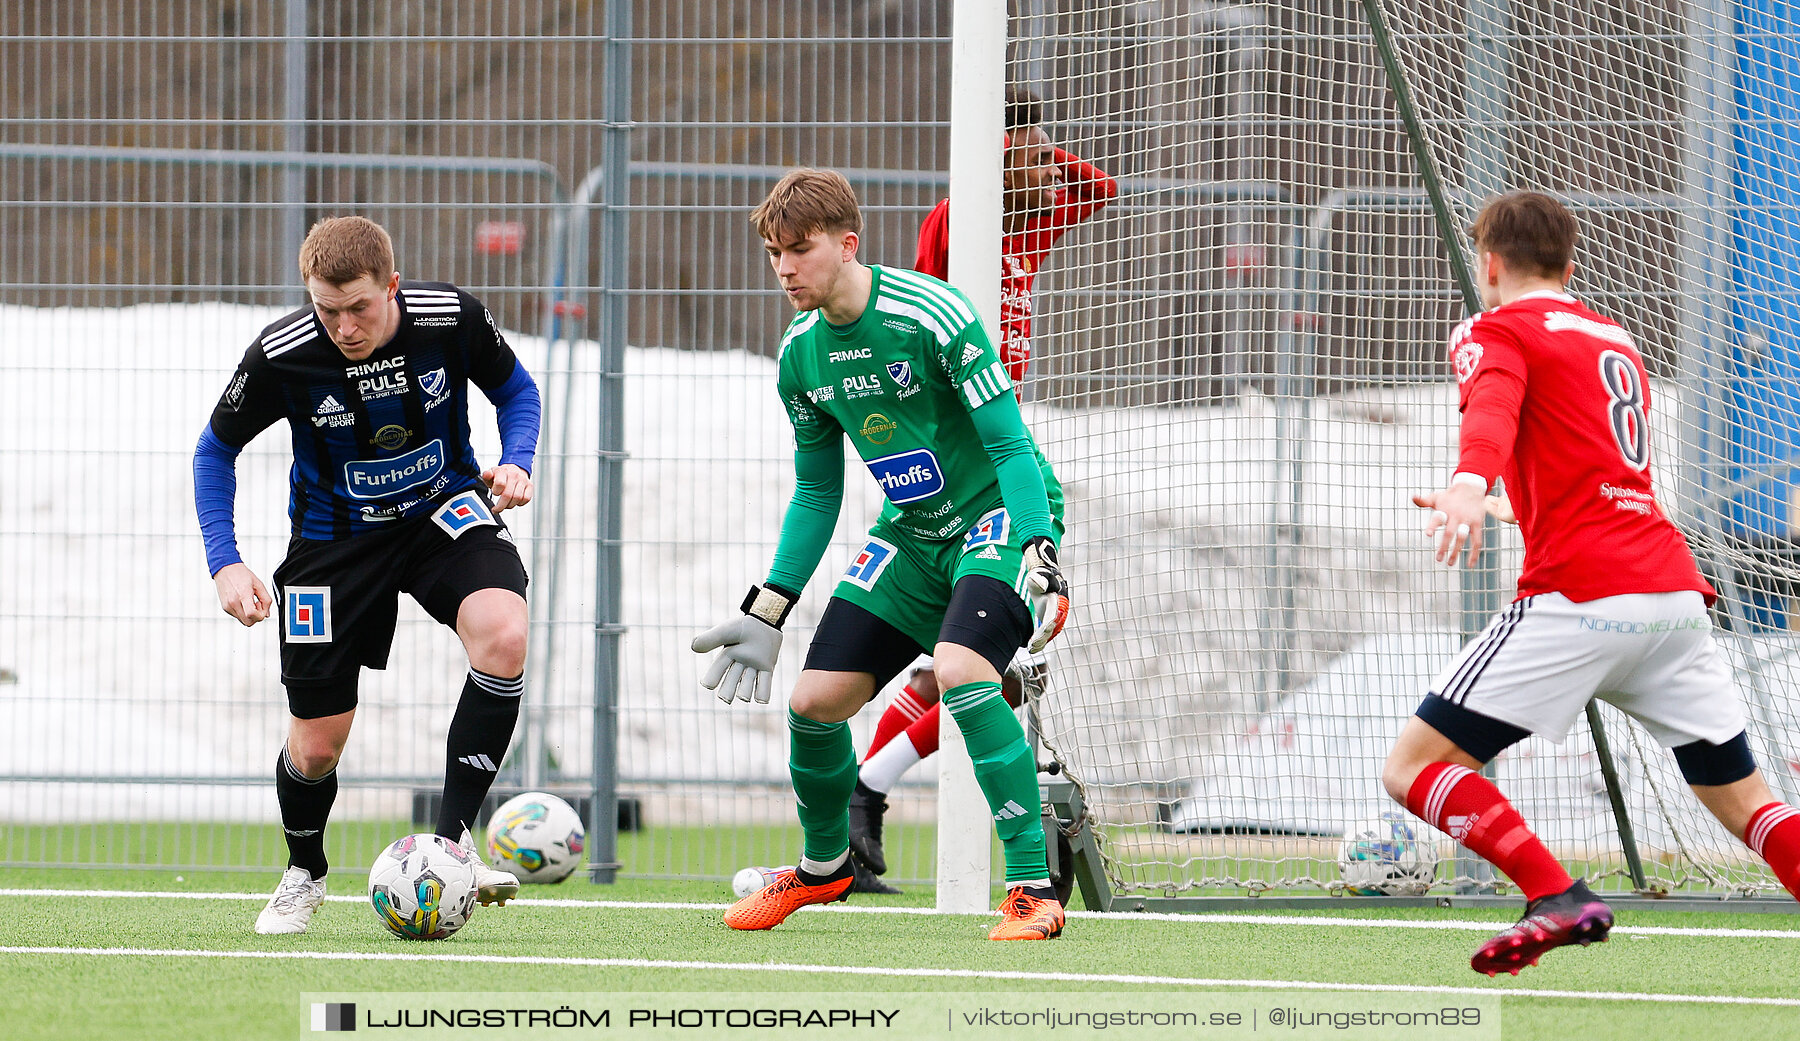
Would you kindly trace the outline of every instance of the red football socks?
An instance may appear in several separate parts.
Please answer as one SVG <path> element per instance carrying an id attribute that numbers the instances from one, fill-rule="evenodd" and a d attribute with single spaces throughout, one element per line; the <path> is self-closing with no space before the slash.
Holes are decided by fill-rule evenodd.
<path id="1" fill-rule="evenodd" d="M 1800 899 L 1800 810 L 1781 802 L 1772 802 L 1758 809 L 1751 817 L 1746 829 L 1745 842 L 1759 856 L 1767 861 L 1784 887 L 1796 897 Z"/>
<path id="2" fill-rule="evenodd" d="M 1411 812 L 1452 836 L 1464 846 L 1490 862 L 1521 888 L 1529 901 L 1562 892 L 1573 884 L 1572 878 L 1525 823 L 1521 816 L 1494 785 L 1471 769 L 1446 762 L 1428 764 L 1411 786 L 1405 803 Z"/>

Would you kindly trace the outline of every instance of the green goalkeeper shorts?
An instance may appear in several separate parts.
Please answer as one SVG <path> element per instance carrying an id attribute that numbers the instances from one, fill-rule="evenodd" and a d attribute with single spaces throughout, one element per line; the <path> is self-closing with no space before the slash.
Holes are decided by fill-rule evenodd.
<path id="1" fill-rule="evenodd" d="M 964 577 L 978 574 L 994 578 L 1019 593 L 1029 615 L 1031 600 L 1024 593 L 1025 570 L 1022 550 L 1002 507 L 982 516 L 962 538 L 939 542 L 920 539 L 878 520 L 832 594 L 862 608 L 906 634 L 929 652 L 936 644 L 954 585 Z M 1063 530 L 1060 520 L 1053 520 L 1055 538 L 1060 542 Z"/>

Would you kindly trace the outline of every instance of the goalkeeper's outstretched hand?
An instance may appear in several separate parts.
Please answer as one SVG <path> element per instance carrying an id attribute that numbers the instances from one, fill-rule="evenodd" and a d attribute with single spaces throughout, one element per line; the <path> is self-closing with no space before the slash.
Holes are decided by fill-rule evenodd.
<path id="1" fill-rule="evenodd" d="M 1026 541 L 1024 545 L 1027 590 L 1031 596 L 1036 624 L 1026 649 L 1032 653 L 1040 652 L 1064 627 L 1070 610 L 1069 587 L 1058 565 L 1056 547 L 1048 537 L 1038 536 Z"/>
<path id="2" fill-rule="evenodd" d="M 781 626 L 798 597 L 767 585 L 752 587 L 742 607 L 744 613 L 697 636 L 690 645 L 697 654 L 719 650 L 702 680 L 702 685 L 717 692 L 719 699 L 727 704 L 737 700 L 767 704 L 772 693 L 772 674 L 782 643 Z"/>

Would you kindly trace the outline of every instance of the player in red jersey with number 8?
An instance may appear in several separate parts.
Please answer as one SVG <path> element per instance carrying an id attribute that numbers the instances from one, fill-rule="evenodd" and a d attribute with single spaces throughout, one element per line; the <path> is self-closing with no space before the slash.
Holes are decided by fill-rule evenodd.
<path id="1" fill-rule="evenodd" d="M 1457 327 L 1449 340 L 1463 411 L 1457 469 L 1445 489 L 1413 498 L 1429 512 L 1426 529 L 1443 564 L 1477 559 L 1483 520 L 1498 503 L 1486 494 L 1501 477 L 1526 548 L 1517 597 L 1439 676 L 1395 743 L 1382 774 L 1392 798 L 1500 868 L 1527 896 L 1526 915 L 1475 952 L 1471 967 L 1489 975 L 1517 972 L 1555 947 L 1604 941 L 1613 921 L 1609 906 L 1561 866 L 1498 789 L 1476 771 L 1501 751 L 1535 732 L 1560 742 L 1596 695 L 1633 716 L 1672 750 L 1683 775 L 1708 810 L 1767 862 L 1788 891 L 1800 897 L 1800 811 L 1775 799 L 1755 766 L 1730 672 L 1711 638 L 1707 607 L 1716 595 L 1701 575 L 1685 539 L 1656 503 L 1650 472 L 1650 384 L 1630 334 L 1566 294 L 1577 231 L 1574 216 L 1543 194 L 1514 191 L 1487 204 L 1474 224 L 1483 312 Z"/>

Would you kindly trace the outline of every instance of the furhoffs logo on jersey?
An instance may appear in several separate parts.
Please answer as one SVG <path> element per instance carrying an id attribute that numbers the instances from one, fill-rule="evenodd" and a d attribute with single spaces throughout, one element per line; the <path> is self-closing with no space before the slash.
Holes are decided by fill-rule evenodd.
<path id="1" fill-rule="evenodd" d="M 287 643 L 331 643 L 332 629 L 329 586 L 299 586 L 282 589 L 284 635 Z"/>
<path id="2" fill-rule="evenodd" d="M 353 497 L 365 499 L 381 498 L 434 480 L 443 469 L 446 463 L 442 440 L 436 438 L 428 444 L 411 452 L 390 458 L 377 460 L 354 460 L 344 464 L 345 486 Z"/>
<path id="3" fill-rule="evenodd" d="M 941 468 L 934 454 L 929 449 L 918 449 L 867 461 L 868 468 L 891 502 L 903 504 L 928 498 L 942 491 L 945 483 Z"/>
<path id="4" fill-rule="evenodd" d="M 871 537 L 849 566 L 844 575 L 844 580 L 870 591 L 881 574 L 897 552 L 895 546 L 880 539 Z"/>
<path id="5" fill-rule="evenodd" d="M 881 413 L 872 413 L 866 417 L 858 432 L 872 443 L 878 445 L 885 444 L 891 440 L 898 425 Z"/>
<path id="6" fill-rule="evenodd" d="M 889 376 L 904 389 L 910 382 L 912 373 L 909 361 L 889 362 L 885 368 Z"/>

